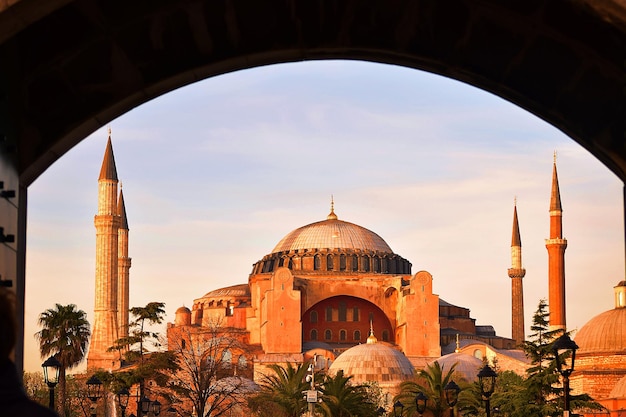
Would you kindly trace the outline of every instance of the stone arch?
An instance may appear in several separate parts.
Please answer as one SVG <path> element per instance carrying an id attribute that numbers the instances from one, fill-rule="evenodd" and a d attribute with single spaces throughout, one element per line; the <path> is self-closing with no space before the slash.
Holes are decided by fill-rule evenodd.
<path id="1" fill-rule="evenodd" d="M 479 2 L 452 0 L 444 6 L 438 0 L 347 2 L 330 5 L 323 1 L 216 2 L 207 0 L 147 2 L 136 8 L 125 0 L 48 0 L 43 6 L 37 0 L 20 0 L 0 7 L 0 61 L 7 64 L 0 67 L 0 132 L 2 136 L 0 174 L 6 190 L 17 190 L 15 201 L 0 204 L 0 226 L 15 233 L 16 245 L 0 248 L 0 277 L 16 281 L 18 318 L 23 329 L 25 273 L 26 203 L 27 187 L 57 159 L 93 131 L 136 106 L 179 87 L 219 74 L 268 64 L 318 59 L 356 59 L 406 66 L 453 78 L 493 93 L 520 106 L 557 127 L 592 153 L 620 178 L 626 180 L 626 150 L 623 146 L 624 119 L 623 86 L 623 46 L 626 42 L 626 5 L 620 0 L 560 2 L 538 0 L 520 5 L 491 0 Z M 44 39 L 46 53 L 33 55 L 32 50 L 41 48 Z M 21 364 L 21 345 L 17 345 L 17 363 Z"/>

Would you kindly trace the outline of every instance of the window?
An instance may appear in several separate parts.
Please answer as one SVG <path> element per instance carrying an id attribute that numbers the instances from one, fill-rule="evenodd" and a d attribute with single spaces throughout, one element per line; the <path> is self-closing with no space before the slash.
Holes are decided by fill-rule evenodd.
<path id="1" fill-rule="evenodd" d="M 186 348 L 186 340 L 182 339 L 181 342 L 181 348 L 184 349 Z"/>
<path id="2" fill-rule="evenodd" d="M 238 359 L 237 364 L 238 368 L 243 369 L 247 368 L 247 360 L 245 356 L 241 355 Z"/>
<path id="3" fill-rule="evenodd" d="M 353 306 L 353 320 L 354 322 L 358 322 L 359 320 L 359 309 L 356 305 L 354 308 Z"/>
<path id="4" fill-rule="evenodd" d="M 326 331 L 325 329 L 325 340 L 330 341 L 332 338 L 332 334 L 331 330 L 327 329 Z"/>
<path id="5" fill-rule="evenodd" d="M 370 262 L 369 264 L 370 258 L 366 256 L 362 258 L 362 270 L 365 272 L 369 272 L 370 270 Z"/>
<path id="6" fill-rule="evenodd" d="M 361 339 L 361 332 L 359 330 L 355 330 L 354 333 L 354 340 L 356 341 L 360 341 Z"/>
<path id="7" fill-rule="evenodd" d="M 320 270 L 321 268 L 321 260 L 319 255 L 315 255 L 314 260 L 314 270 Z"/>
<path id="8" fill-rule="evenodd" d="M 339 303 L 338 316 L 338 320 L 343 322 L 347 321 L 347 307 L 346 302 L 342 301 L 340 302 Z"/>
<path id="9" fill-rule="evenodd" d="M 380 260 L 378 257 L 374 257 L 373 260 L 373 272 L 380 272 Z"/>
<path id="10" fill-rule="evenodd" d="M 389 331 L 387 330 L 383 330 L 382 333 L 382 340 L 386 342 L 389 342 Z"/>
<path id="11" fill-rule="evenodd" d="M 326 307 L 326 320 L 327 322 L 331 322 L 332 320 L 332 308 L 333 307 L 330 306 Z"/>
<path id="12" fill-rule="evenodd" d="M 233 316 L 234 312 L 234 305 L 233 305 L 229 303 L 226 309 L 225 315 L 228 316 Z"/>
<path id="13" fill-rule="evenodd" d="M 353 255 L 352 258 L 352 271 L 358 271 L 358 257 L 355 255 Z"/>
<path id="14" fill-rule="evenodd" d="M 318 336 L 317 331 L 316 329 L 312 329 L 310 332 L 310 340 L 315 341 L 317 340 Z"/>
<path id="15" fill-rule="evenodd" d="M 222 355 L 221 364 L 222 368 L 227 368 L 227 369 L 231 368 L 232 362 L 232 353 L 228 349 L 223 351 Z"/>
<path id="16" fill-rule="evenodd" d="M 346 258 L 345 254 L 341 254 L 340 257 L 340 271 L 345 271 L 346 269 Z"/>
<path id="17" fill-rule="evenodd" d="M 318 319 L 318 316 L 317 311 L 311 311 L 310 314 L 310 322 L 313 323 L 317 323 Z"/>
<path id="18" fill-rule="evenodd" d="M 327 263 L 326 267 L 327 271 L 331 271 L 334 270 L 333 261 L 333 256 L 331 255 L 327 255 L 326 259 Z"/>
<path id="19" fill-rule="evenodd" d="M 346 341 L 347 334 L 346 330 L 340 330 L 340 336 L 339 334 L 340 341 Z"/>

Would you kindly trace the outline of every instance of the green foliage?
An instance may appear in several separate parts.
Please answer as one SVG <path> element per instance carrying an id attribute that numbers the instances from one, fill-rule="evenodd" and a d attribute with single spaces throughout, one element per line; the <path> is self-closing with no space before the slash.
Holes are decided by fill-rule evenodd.
<path id="1" fill-rule="evenodd" d="M 304 363 L 296 366 L 289 362 L 286 366 L 273 364 L 268 367 L 271 372 L 264 376 L 260 384 L 261 390 L 258 394 L 254 395 L 249 402 L 250 409 L 260 415 L 265 415 L 262 410 L 267 407 L 272 408 L 275 412 L 272 416 L 279 417 L 298 417 L 307 409 L 307 405 L 302 393 L 310 388 L 309 384 L 305 380 L 307 372 L 307 367 Z M 320 374 L 316 374 L 316 378 L 320 382 Z"/>
<path id="2" fill-rule="evenodd" d="M 563 389 L 561 385 L 561 377 L 556 366 L 555 356 L 553 352 L 553 344 L 556 338 L 562 334 L 562 330 L 549 330 L 549 315 L 546 301 L 542 299 L 539 303 L 534 315 L 531 327 L 532 333 L 522 347 L 532 364 L 527 370 L 525 379 L 511 372 L 500 372 L 491 402 L 493 407 L 497 407 L 504 415 L 511 417 L 557 417 L 563 415 Z M 599 410 L 603 408 L 586 394 L 570 396 L 572 409 Z"/>
<path id="3" fill-rule="evenodd" d="M 325 417 L 351 417 L 355 416 L 364 417 L 375 417 L 377 414 L 377 403 L 371 401 L 367 385 L 354 385 L 350 383 L 351 376 L 348 377 L 344 376 L 343 371 L 339 371 L 333 376 L 326 376 L 322 385 L 322 402 L 318 405 Z"/>
<path id="4" fill-rule="evenodd" d="M 400 384 L 400 393 L 392 400 L 402 402 L 405 406 L 404 413 L 408 415 L 417 414 L 415 402 L 415 397 L 418 392 L 422 392 L 428 399 L 427 404 L 427 409 L 435 417 L 442 417 L 451 408 L 447 405 L 444 388 L 453 378 L 456 365 L 455 363 L 446 373 L 438 362 L 434 362 L 420 371 L 415 380 L 409 381 L 405 381 Z M 461 380 L 455 381 L 461 389 L 457 405 L 460 409 L 469 407 L 473 397 L 464 393 L 470 388 L 470 385 Z"/>
<path id="5" fill-rule="evenodd" d="M 38 319 L 38 324 L 43 328 L 34 335 L 39 342 L 41 358 L 47 358 L 53 354 L 62 365 L 59 374 L 57 411 L 61 417 L 65 416 L 67 407 L 66 382 L 66 370 L 73 368 L 84 360 L 90 336 L 90 326 L 86 314 L 83 310 L 78 310 L 75 304 L 64 305 L 56 304 L 55 308 L 47 310 L 41 313 Z"/>

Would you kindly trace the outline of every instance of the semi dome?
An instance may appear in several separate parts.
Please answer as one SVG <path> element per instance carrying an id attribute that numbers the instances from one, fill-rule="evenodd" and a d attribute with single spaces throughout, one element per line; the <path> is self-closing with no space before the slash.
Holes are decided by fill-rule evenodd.
<path id="1" fill-rule="evenodd" d="M 471 355 L 456 352 L 454 353 L 448 354 L 441 357 L 430 363 L 438 362 L 442 370 L 448 370 L 455 366 L 454 372 L 457 373 L 467 381 L 472 382 L 476 380 L 478 373 L 483 366 L 483 361 Z"/>
<path id="2" fill-rule="evenodd" d="M 248 284 L 241 284 L 217 289 L 209 292 L 204 295 L 203 298 L 210 298 L 233 297 L 251 297 L 250 289 Z"/>
<path id="3" fill-rule="evenodd" d="M 347 350 L 337 357 L 330 367 L 329 370 L 333 375 L 341 369 L 346 376 L 352 376 L 352 380 L 356 383 L 364 383 L 370 381 L 376 381 L 382 386 L 393 386 L 398 384 L 403 381 L 410 380 L 414 374 L 414 367 L 405 355 L 401 352 L 385 344 L 377 343 L 376 338 L 371 335 L 369 336 L 366 344 L 357 345 Z"/>
<path id="4" fill-rule="evenodd" d="M 286 252 L 298 250 L 327 248 L 332 249 L 348 249 L 378 252 L 393 253 L 388 244 L 377 234 L 367 229 L 352 223 L 339 220 L 332 209 L 326 220 L 313 223 L 294 230 L 280 240 L 271 253 Z"/>

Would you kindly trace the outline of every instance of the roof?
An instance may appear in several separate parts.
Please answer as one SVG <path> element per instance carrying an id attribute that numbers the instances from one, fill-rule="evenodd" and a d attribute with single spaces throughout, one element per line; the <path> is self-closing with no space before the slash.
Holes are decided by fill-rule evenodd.
<path id="1" fill-rule="evenodd" d="M 355 224 L 339 220 L 332 209 L 326 220 L 313 223 L 299 228 L 292 231 L 282 238 L 272 251 L 272 253 L 309 249 L 321 249 L 325 248 L 334 249 L 348 249 L 372 251 L 377 251 L 389 253 L 394 253 L 388 245 L 379 235 L 367 229 Z"/>
<path id="2" fill-rule="evenodd" d="M 107 144 L 99 177 L 99 180 L 105 180 L 105 179 L 118 181 L 115 161 L 112 147 L 111 138 L 109 133 Z"/>
<path id="3" fill-rule="evenodd" d="M 604 353 L 626 351 L 626 308 L 616 308 L 600 314 L 596 316 L 586 323 L 578 332 L 575 337 L 575 342 L 579 346 L 578 353 Z"/>
<path id="4" fill-rule="evenodd" d="M 236 285 L 217 289 L 209 292 L 204 295 L 203 298 L 231 297 L 251 297 L 250 288 L 248 284 L 240 284 Z"/>

